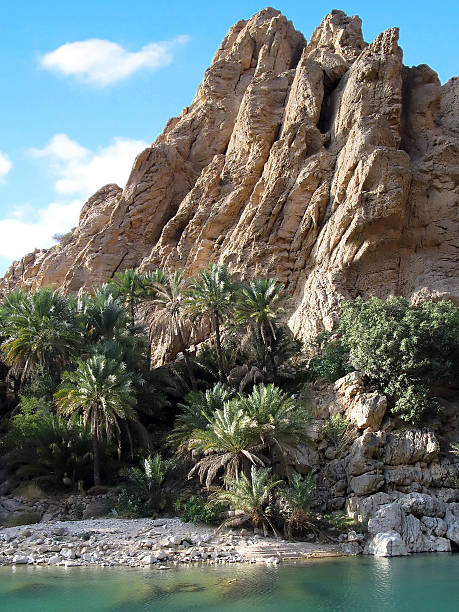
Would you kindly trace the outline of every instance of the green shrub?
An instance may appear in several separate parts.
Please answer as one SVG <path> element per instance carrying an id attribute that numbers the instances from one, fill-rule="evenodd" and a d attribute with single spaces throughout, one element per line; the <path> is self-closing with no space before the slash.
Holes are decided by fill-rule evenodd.
<path id="1" fill-rule="evenodd" d="M 192 496 L 186 499 L 177 499 L 174 504 L 174 508 L 184 522 L 214 524 L 218 524 L 221 520 L 225 506 L 222 504 L 206 501 L 203 497 L 197 496 Z"/>
<path id="2" fill-rule="evenodd" d="M 338 450 L 345 443 L 348 431 L 349 421 L 345 417 L 338 413 L 329 418 L 322 428 L 322 436 Z"/>
<path id="3" fill-rule="evenodd" d="M 433 384 L 450 384 L 457 380 L 459 369 L 459 308 L 448 301 L 426 302 L 418 306 L 411 306 L 405 298 L 394 297 L 383 300 L 373 297 L 366 301 L 359 298 L 352 302 L 343 302 L 340 329 L 343 343 L 350 351 L 350 359 L 354 368 L 367 375 L 391 400 L 393 413 L 412 423 L 421 423 L 427 415 L 439 406 L 431 391 Z"/>
<path id="4" fill-rule="evenodd" d="M 141 497 L 125 487 L 123 487 L 118 494 L 114 506 L 114 515 L 123 518 L 137 518 L 144 517 L 146 513 L 144 501 Z"/>
<path id="5" fill-rule="evenodd" d="M 55 486 L 61 487 L 66 477 L 74 484 L 80 480 L 85 480 L 90 477 L 92 438 L 88 428 L 83 426 L 76 417 L 69 422 L 51 412 L 51 408 L 44 398 L 30 397 L 21 397 L 20 410 L 11 420 L 4 447 L 8 454 L 9 464 L 15 469 L 17 477 L 50 477 Z"/>
<path id="6" fill-rule="evenodd" d="M 133 467 L 122 471 L 122 476 L 126 477 L 126 483 L 119 493 L 115 507 L 116 512 L 123 516 L 148 516 L 154 513 L 165 509 L 168 499 L 162 490 L 162 486 L 168 472 L 175 465 L 175 461 L 171 459 L 164 460 L 158 452 L 154 457 L 149 456 L 142 461 L 142 468 Z"/>
<path id="7" fill-rule="evenodd" d="M 309 371 L 313 379 L 321 378 L 329 382 L 334 382 L 350 371 L 347 356 L 347 351 L 337 336 L 332 336 L 332 332 L 322 331 L 316 338 L 314 342 L 315 349 L 319 354 L 310 361 L 309 367 Z"/>

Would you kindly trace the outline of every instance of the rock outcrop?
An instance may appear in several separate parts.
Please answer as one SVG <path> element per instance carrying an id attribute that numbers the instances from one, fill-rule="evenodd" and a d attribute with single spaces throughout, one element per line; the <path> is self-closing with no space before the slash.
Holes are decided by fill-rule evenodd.
<path id="1" fill-rule="evenodd" d="M 295 333 L 307 338 L 323 324 L 330 328 L 336 320 L 337 306 L 342 297 L 398 294 L 418 301 L 430 296 L 458 299 L 457 261 L 458 127 L 458 79 L 454 78 L 442 87 L 436 73 L 426 66 L 404 67 L 396 27 L 381 33 L 370 45 L 363 41 L 360 19 L 335 10 L 325 17 L 308 42 L 279 11 L 268 8 L 232 27 L 215 55 L 192 104 L 171 120 L 152 146 L 138 156 L 124 190 L 111 184 L 98 191 L 83 207 L 79 225 L 64 242 L 48 250 L 36 251 L 11 266 L 0 285 L 3 290 L 19 286 L 30 288 L 52 284 L 73 291 L 100 283 L 126 268 L 183 267 L 188 275 L 212 261 L 226 262 L 241 276 L 272 275 L 285 282 L 292 298 L 289 322 Z M 355 409 L 355 421 L 377 428 L 382 405 Z"/>
<path id="2" fill-rule="evenodd" d="M 439 433 L 448 429 L 456 441 L 459 429 L 459 410 L 456 402 L 453 419 L 445 412 L 442 417 L 444 422 L 434 422 L 435 428 L 420 429 L 399 421 L 386 414 L 387 401 L 384 395 L 366 388 L 360 372 L 352 372 L 327 387 L 319 386 L 310 391 L 311 409 L 316 417 L 311 428 L 310 443 L 291 454 L 289 463 L 298 473 L 316 473 L 315 507 L 322 511 L 344 510 L 347 514 L 367 528 L 368 536 L 364 549 L 366 553 L 381 556 L 403 555 L 418 552 L 444 552 L 459 547 L 459 459 L 449 453 L 450 441 L 443 437 L 441 445 Z M 332 440 L 326 435 L 324 427 L 330 417 L 340 413 L 348 422 L 348 430 L 341 439 Z"/>

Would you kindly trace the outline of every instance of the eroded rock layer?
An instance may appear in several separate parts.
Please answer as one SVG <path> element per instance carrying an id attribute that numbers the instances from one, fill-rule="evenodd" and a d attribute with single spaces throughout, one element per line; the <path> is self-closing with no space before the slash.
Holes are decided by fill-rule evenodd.
<path id="1" fill-rule="evenodd" d="M 242 276 L 269 275 L 284 281 L 291 296 L 290 324 L 295 333 L 307 338 L 322 324 L 332 327 L 342 297 L 398 294 L 418 301 L 429 296 L 459 298 L 457 267 L 458 207 L 459 80 L 455 77 L 442 87 L 436 73 L 425 65 L 409 68 L 403 66 L 396 27 L 382 32 L 370 45 L 363 41 L 360 19 L 335 10 L 325 17 L 308 42 L 279 11 L 268 8 L 232 27 L 215 55 L 192 104 L 171 120 L 152 146 L 138 156 L 124 190 L 110 184 L 99 191 L 84 205 L 78 226 L 64 244 L 30 254 L 11 266 L 0 285 L 3 289 L 55 285 L 71 290 L 94 286 L 126 268 L 182 267 L 191 275 L 210 261 L 224 262 Z"/>

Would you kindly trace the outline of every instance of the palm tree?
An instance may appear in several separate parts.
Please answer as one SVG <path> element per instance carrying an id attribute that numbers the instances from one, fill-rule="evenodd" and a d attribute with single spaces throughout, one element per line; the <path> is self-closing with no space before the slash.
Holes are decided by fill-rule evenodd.
<path id="1" fill-rule="evenodd" d="M 144 296 L 144 289 L 141 276 L 135 269 L 127 269 L 123 272 L 117 272 L 114 277 L 108 282 L 115 295 L 120 297 L 123 301 L 128 309 L 132 324 L 134 323 L 137 304 L 141 301 Z"/>
<path id="2" fill-rule="evenodd" d="M 56 403 L 60 412 L 65 416 L 71 417 L 75 414 L 81 414 L 83 425 L 88 424 L 93 435 L 93 451 L 94 485 L 100 484 L 100 444 L 104 436 L 107 441 L 111 439 L 114 433 L 119 441 L 120 431 L 119 421 L 136 420 L 136 413 L 132 406 L 136 403 L 134 395 L 131 375 L 127 372 L 125 364 L 113 359 L 109 359 L 102 355 L 95 355 L 84 361 L 78 361 L 76 370 L 71 372 L 64 372 L 62 382 L 55 396 Z"/>
<path id="3" fill-rule="evenodd" d="M 153 285 L 156 290 L 156 296 L 153 302 L 157 308 L 156 313 L 159 321 L 167 325 L 170 331 L 171 336 L 177 338 L 179 343 L 180 349 L 183 355 L 193 391 L 197 389 L 196 380 L 185 340 L 185 324 L 186 320 L 185 305 L 186 295 L 185 291 L 186 287 L 186 281 L 181 270 L 176 270 L 171 274 L 162 276 L 158 273 L 158 281 Z"/>
<path id="4" fill-rule="evenodd" d="M 219 470 L 223 469 L 226 475 L 237 479 L 240 470 L 246 471 L 249 465 L 265 465 L 258 452 L 261 448 L 260 437 L 260 430 L 255 421 L 246 415 L 238 406 L 237 401 L 226 401 L 222 410 L 218 410 L 210 417 L 205 417 L 208 422 L 208 427 L 194 430 L 188 443 L 188 448 L 204 455 L 189 473 L 189 478 L 197 473 L 202 484 L 205 479 L 206 488 L 210 487 Z"/>
<path id="5" fill-rule="evenodd" d="M 277 449 L 285 472 L 288 477 L 288 473 L 285 456 L 288 450 L 297 443 L 308 439 L 308 426 L 311 420 L 311 416 L 305 406 L 277 387 L 271 384 L 265 385 L 261 384 L 255 386 L 251 394 L 245 397 L 240 395 L 237 400 L 238 406 L 252 419 L 256 422 L 260 430 L 260 434 L 263 446 L 269 447 L 272 459 Z"/>
<path id="6" fill-rule="evenodd" d="M 145 355 L 146 343 L 143 326 L 139 324 L 132 323 L 123 303 L 113 295 L 110 286 L 105 284 L 98 288 L 91 297 L 84 295 L 79 297 L 79 305 L 80 315 L 84 324 L 87 340 L 91 343 L 88 348 L 88 354 L 103 353 L 108 357 L 118 359 L 125 362 L 131 371 L 139 366 Z"/>
<path id="7" fill-rule="evenodd" d="M 0 347 L 3 359 L 11 368 L 12 374 L 21 376 L 21 381 L 30 378 L 34 371 L 40 368 L 56 377 L 70 360 L 80 350 L 83 335 L 76 312 L 76 301 L 70 297 L 66 297 L 51 289 L 41 289 L 28 293 L 18 290 L 8 293 L 2 303 L 0 310 L 1 333 L 3 340 Z"/>
<path id="8" fill-rule="evenodd" d="M 191 392 L 186 395 L 187 404 L 178 404 L 178 408 L 182 411 L 176 418 L 172 432 L 168 435 L 168 442 L 173 448 L 177 449 L 178 454 L 182 454 L 188 450 L 188 443 L 194 431 L 206 428 L 217 410 L 222 410 L 226 401 L 234 395 L 233 391 L 224 386 L 222 383 L 216 383 L 214 387 L 203 392 Z"/>
<path id="9" fill-rule="evenodd" d="M 310 510 L 312 499 L 312 494 L 315 488 L 315 484 L 312 472 L 303 479 L 299 473 L 295 472 L 291 476 L 289 485 L 284 485 L 280 490 L 284 506 L 283 510 L 286 518 L 285 525 L 286 536 L 291 538 L 293 529 L 298 532 L 300 532 L 307 528 L 316 531 L 316 527 L 311 520 L 311 515 Z"/>
<path id="10" fill-rule="evenodd" d="M 269 525 L 276 536 L 278 535 L 274 526 L 269 517 L 269 508 L 266 507 L 270 494 L 283 482 L 280 480 L 274 482 L 269 468 L 257 468 L 252 464 L 250 480 L 244 473 L 240 474 L 239 478 L 229 477 L 225 479 L 227 489 L 218 491 L 211 496 L 217 502 L 229 504 L 235 511 L 240 513 L 252 522 L 253 526 L 257 528 L 262 528 L 267 535 L 267 525 Z M 234 519 L 229 519 L 222 524 L 220 528 L 231 522 Z"/>
<path id="11" fill-rule="evenodd" d="M 225 372 L 222 352 L 220 324 L 228 314 L 232 312 L 233 308 L 233 301 L 236 285 L 232 280 L 229 270 L 225 265 L 219 264 L 210 264 L 208 268 L 199 271 L 198 276 L 190 281 L 190 289 L 188 293 L 187 308 L 193 318 L 197 318 L 208 317 L 215 334 L 220 379 L 223 383 L 225 379 Z"/>
<path id="12" fill-rule="evenodd" d="M 282 309 L 279 304 L 284 286 L 283 284 L 274 279 L 255 279 L 250 282 L 248 286 L 242 287 L 239 292 L 234 317 L 236 323 L 240 323 L 249 324 L 255 333 L 260 335 L 262 340 L 268 348 L 270 362 L 273 380 L 276 385 L 278 384 L 278 377 L 277 368 L 274 355 L 274 343 L 276 335 L 275 328 L 275 322 Z"/>

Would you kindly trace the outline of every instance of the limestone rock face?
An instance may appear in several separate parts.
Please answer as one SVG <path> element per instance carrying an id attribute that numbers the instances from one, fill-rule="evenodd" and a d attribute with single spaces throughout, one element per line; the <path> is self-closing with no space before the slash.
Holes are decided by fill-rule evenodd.
<path id="1" fill-rule="evenodd" d="M 124 190 L 112 185 L 101 188 L 84 206 L 78 227 L 61 244 L 44 251 L 35 251 L 12 265 L 1 282 L 3 291 L 18 286 L 30 288 L 53 284 L 72 291 L 99 283 L 127 268 L 183 267 L 188 275 L 212 261 L 225 262 L 241 276 L 270 275 L 283 281 L 292 300 L 288 320 L 294 332 L 305 339 L 316 332 L 323 323 L 330 329 L 336 322 L 338 303 L 345 297 L 398 294 L 419 301 L 432 296 L 459 298 L 459 288 L 454 269 L 457 264 L 458 122 L 458 79 L 453 79 L 442 87 L 436 74 L 426 66 L 404 68 L 396 27 L 383 32 L 369 45 L 362 38 L 360 19 L 335 10 L 325 17 L 308 42 L 278 11 L 268 8 L 232 27 L 216 53 L 191 105 L 170 121 L 153 144 L 137 157 Z"/>

